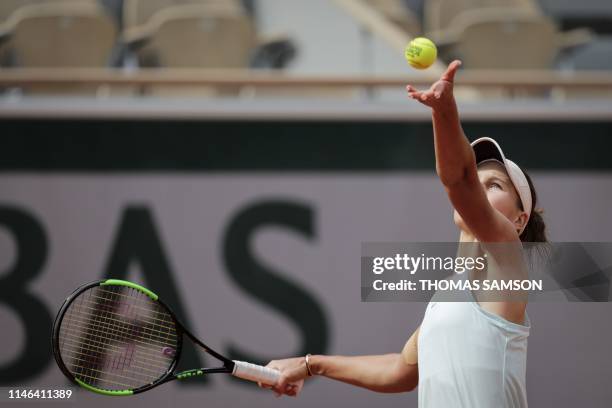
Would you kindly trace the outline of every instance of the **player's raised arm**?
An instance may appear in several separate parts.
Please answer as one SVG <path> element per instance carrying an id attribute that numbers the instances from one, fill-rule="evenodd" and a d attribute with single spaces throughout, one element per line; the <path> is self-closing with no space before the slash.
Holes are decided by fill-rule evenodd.
<path id="1" fill-rule="evenodd" d="M 453 205 L 475 237 L 481 241 L 486 242 L 515 241 L 519 239 L 515 228 L 510 221 L 491 206 L 479 179 L 473 150 L 463 131 L 453 91 L 455 74 L 461 65 L 461 61 L 455 60 L 448 67 L 445 73 L 427 91 L 418 91 L 412 85 L 407 85 L 407 91 L 410 97 L 431 108 L 434 134 L 434 141 L 437 173 L 446 190 Z"/>

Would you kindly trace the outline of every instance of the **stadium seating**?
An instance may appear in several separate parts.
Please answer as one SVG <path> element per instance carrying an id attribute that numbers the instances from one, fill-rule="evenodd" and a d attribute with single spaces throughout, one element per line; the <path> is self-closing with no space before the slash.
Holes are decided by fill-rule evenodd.
<path id="1" fill-rule="evenodd" d="M 219 8 L 222 7 L 230 12 L 240 13 L 243 11 L 241 3 L 237 0 L 124 0 L 123 20 L 123 28 L 128 29 L 145 26 L 155 14 L 169 7 L 187 5 L 214 5 Z"/>
<path id="2" fill-rule="evenodd" d="M 84 3 L 96 3 L 97 0 L 2 0 L 0 3 L 0 66 L 4 66 L 11 63 L 11 57 L 9 48 L 6 46 L 6 42 L 10 35 L 10 32 L 13 27 L 10 18 L 13 14 L 15 12 L 21 8 L 37 4 L 58 3 L 67 3 L 71 2 Z"/>
<path id="3" fill-rule="evenodd" d="M 552 69 L 559 50 L 559 42 L 557 29 L 553 21 L 546 17 L 518 11 L 506 11 L 500 14 L 493 9 L 488 9 L 464 13 L 455 20 L 455 28 L 458 34 L 455 52 L 457 57 L 462 59 L 466 68 L 489 69 Z M 532 41 L 535 37 L 539 41 Z"/>
<path id="4" fill-rule="evenodd" d="M 94 2 L 73 0 L 65 2 L 45 2 L 41 4 L 34 4 L 22 7 L 13 12 L 5 24 L 9 33 L 6 45 L 14 55 L 16 65 L 22 67 L 102 67 L 107 66 L 117 35 L 117 30 L 111 18 L 105 14 L 101 6 Z"/>
<path id="5" fill-rule="evenodd" d="M 256 44 L 256 33 L 251 21 L 244 13 L 230 10 L 223 6 L 219 7 L 215 5 L 186 5 L 169 7 L 158 11 L 145 25 L 125 31 L 124 40 L 138 50 L 139 60 L 147 65 L 170 67 L 197 67 L 201 68 L 224 67 L 245 68 L 249 66 L 251 52 Z"/>
<path id="6" fill-rule="evenodd" d="M 182 68 L 238 69 L 263 68 L 284 69 L 297 52 L 296 46 L 283 35 L 263 39 L 251 15 L 245 11 L 243 0 L 112 0 L 114 13 L 109 12 L 111 0 L 0 0 L 0 66 L 17 68 L 54 67 L 122 67 L 132 70 L 140 68 L 181 68 L 160 74 L 175 78 L 183 73 Z M 400 52 L 411 36 L 424 35 L 430 37 L 438 44 L 441 64 L 452 58 L 462 58 L 465 69 L 550 69 L 583 70 L 612 69 L 610 40 L 603 38 L 583 47 L 594 37 L 586 31 L 563 32 L 554 16 L 541 10 L 537 0 L 424 0 L 425 18 L 422 26 L 403 0 L 356 0 L 352 4 L 361 6 L 361 16 L 372 17 L 381 28 L 381 38 L 395 49 L 394 58 L 401 59 Z M 299 87 L 266 87 L 262 85 L 244 86 L 208 83 L 199 87 L 148 81 L 125 84 L 111 80 L 107 88 L 123 90 L 131 87 L 130 93 L 155 94 L 165 89 L 170 96 L 190 95 L 197 96 L 241 95 L 247 97 L 326 95 L 329 91 Z M 257 21 L 263 33 L 285 29 L 278 16 L 285 16 L 301 23 L 302 16 L 287 5 L 277 16 L 275 4 L 270 3 L 260 7 L 263 13 Z M 499 86 L 490 84 L 478 90 L 477 98 L 484 98 L 522 89 L 504 85 L 503 80 Z M 315 56 L 319 48 L 306 42 L 302 44 L 309 59 Z M 338 2 L 346 5 L 347 14 L 358 27 L 363 21 L 351 11 L 349 2 Z M 318 28 L 306 25 L 304 30 L 295 32 L 304 37 Z M 541 88 L 525 86 L 526 93 L 539 96 Z M 389 58 L 386 53 L 380 52 L 376 58 Z M 31 82 L 18 84 L 34 89 Z M 143 71 L 143 77 L 159 74 Z M 351 22 L 345 19 L 344 29 L 350 26 Z M 330 66 L 330 73 L 337 73 L 336 68 Z M 298 65 L 295 72 L 299 74 L 302 66 Z M 321 58 L 322 65 L 330 59 Z"/>
<path id="7" fill-rule="evenodd" d="M 0 23 L 6 21 L 10 17 L 12 13 L 23 7 L 37 4 L 56 3 L 66 3 L 70 2 L 87 3 L 97 3 L 97 0 L 2 0 L 0 3 Z"/>
<path id="8" fill-rule="evenodd" d="M 536 0 L 426 0 L 424 6 L 424 19 L 423 24 L 425 33 L 429 36 L 435 38 L 453 27 L 453 20 L 463 13 L 475 10 L 480 10 L 490 8 L 496 9 L 502 11 L 503 9 L 518 10 L 529 13 L 540 15 L 541 11 Z"/>
<path id="9" fill-rule="evenodd" d="M 17 68 L 88 68 L 108 66 L 117 37 L 117 30 L 112 19 L 97 2 L 84 0 L 71 0 L 67 1 L 54 1 L 34 2 L 13 11 L 3 25 L 7 33 L 1 51 L 3 62 Z M 101 88 L 93 85 L 75 85 L 66 86 L 42 85 L 30 85 L 21 88 L 21 92 L 29 94 L 71 94 L 86 95 L 97 94 Z"/>

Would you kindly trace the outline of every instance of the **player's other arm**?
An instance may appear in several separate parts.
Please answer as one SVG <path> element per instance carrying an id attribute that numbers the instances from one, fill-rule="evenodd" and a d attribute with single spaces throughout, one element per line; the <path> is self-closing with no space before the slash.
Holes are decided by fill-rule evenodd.
<path id="1" fill-rule="evenodd" d="M 322 376 L 381 393 L 395 393 L 413 391 L 418 384 L 418 364 L 407 364 L 401 353 L 390 354 L 369 356 L 331 356 L 317 355 L 310 357 L 313 374 Z"/>
<path id="2" fill-rule="evenodd" d="M 417 329 L 406 343 L 401 353 L 395 353 L 380 355 L 358 356 L 337 356 L 315 355 L 309 357 L 310 369 L 313 375 L 322 376 L 377 392 L 386 393 L 395 393 L 412 391 L 418 386 L 418 348 L 417 341 L 419 329 Z M 305 361 L 303 357 L 288 359 L 269 362 L 268 367 L 279 369 L 282 377 L 274 388 L 277 393 L 293 395 L 294 388 L 288 386 L 289 384 L 299 382 L 308 377 Z"/>

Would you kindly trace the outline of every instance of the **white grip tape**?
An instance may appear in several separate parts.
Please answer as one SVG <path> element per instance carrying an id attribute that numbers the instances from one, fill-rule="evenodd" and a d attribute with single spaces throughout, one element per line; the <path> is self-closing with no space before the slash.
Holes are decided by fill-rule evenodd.
<path id="1" fill-rule="evenodd" d="M 237 377 L 247 380 L 263 383 L 269 385 L 275 385 L 280 376 L 280 371 L 273 369 L 241 361 L 234 361 L 235 365 L 232 374 Z"/>

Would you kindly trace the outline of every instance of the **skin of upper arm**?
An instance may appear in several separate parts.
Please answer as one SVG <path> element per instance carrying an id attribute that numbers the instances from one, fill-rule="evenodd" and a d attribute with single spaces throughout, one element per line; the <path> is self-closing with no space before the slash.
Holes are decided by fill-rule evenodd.
<path id="1" fill-rule="evenodd" d="M 418 364 L 418 337 L 420 329 L 420 325 L 413 333 L 406 343 L 401 353 L 402 358 L 404 362 L 408 365 L 413 365 Z"/>
<path id="2" fill-rule="evenodd" d="M 404 385 L 407 391 L 412 391 L 417 387 L 418 383 L 418 337 L 420 326 L 419 326 L 407 341 L 402 351 L 394 369 L 397 376 L 398 381 Z"/>

